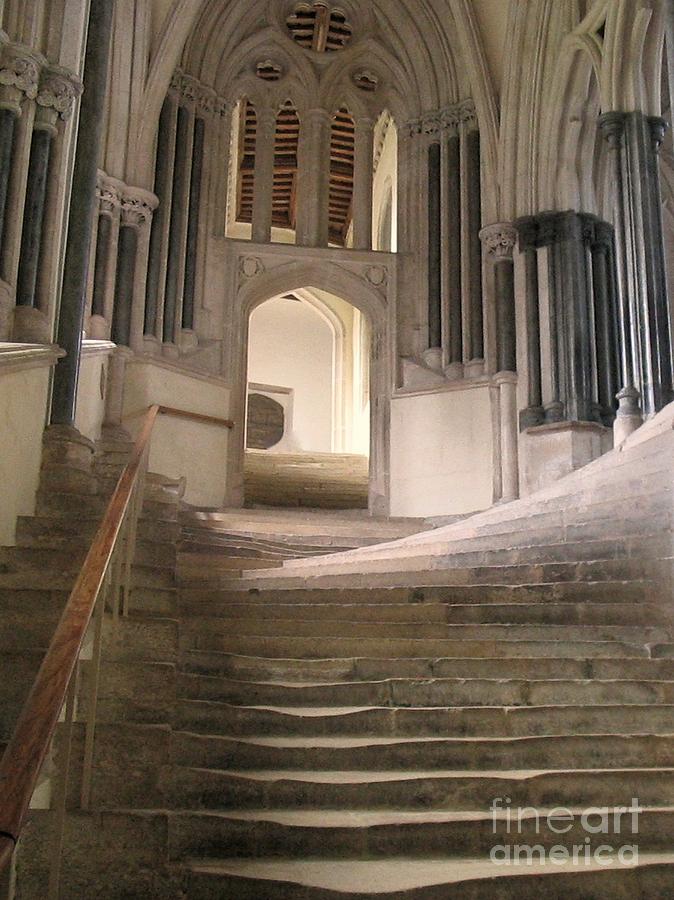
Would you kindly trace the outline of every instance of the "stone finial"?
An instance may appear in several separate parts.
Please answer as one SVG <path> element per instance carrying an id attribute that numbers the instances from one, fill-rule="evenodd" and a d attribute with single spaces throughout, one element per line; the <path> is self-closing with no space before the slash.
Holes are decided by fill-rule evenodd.
<path id="1" fill-rule="evenodd" d="M 511 223 L 496 223 L 483 228 L 480 232 L 480 238 L 485 245 L 489 254 L 495 261 L 506 260 L 512 260 L 513 254 L 513 250 L 517 241 L 517 230 Z"/>
<path id="2" fill-rule="evenodd" d="M 123 226 L 140 227 L 151 221 L 153 212 L 158 204 L 158 198 L 153 194 L 143 189 L 126 187 L 121 200 L 121 218 Z"/>
<path id="3" fill-rule="evenodd" d="M 83 90 L 83 85 L 71 71 L 60 67 L 50 67 L 42 71 L 36 101 L 39 106 L 56 111 L 62 120 L 67 120 L 71 115 L 75 99 L 80 96 Z"/>
<path id="4" fill-rule="evenodd" d="M 32 50 L 21 45 L 7 44 L 2 50 L 0 58 L 0 85 L 15 88 L 30 99 L 35 99 L 38 93 L 38 89 L 41 63 Z"/>

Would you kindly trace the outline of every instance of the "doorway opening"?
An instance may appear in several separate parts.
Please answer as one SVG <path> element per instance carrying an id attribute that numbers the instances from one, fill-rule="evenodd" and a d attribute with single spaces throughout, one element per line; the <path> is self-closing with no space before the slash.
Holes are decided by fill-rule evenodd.
<path id="1" fill-rule="evenodd" d="M 345 509 L 368 508 L 371 426 L 370 382 L 371 330 L 367 316 L 342 298 L 323 290 L 307 287 L 273 297 L 255 308 L 250 315 L 248 332 L 246 443 L 244 474 L 245 505 Z"/>

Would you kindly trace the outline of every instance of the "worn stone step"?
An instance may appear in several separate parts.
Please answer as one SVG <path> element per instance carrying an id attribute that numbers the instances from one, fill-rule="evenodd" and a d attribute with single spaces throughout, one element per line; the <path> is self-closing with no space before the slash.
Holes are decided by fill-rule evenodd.
<path id="1" fill-rule="evenodd" d="M 588 704 L 508 707 L 497 706 L 365 708 L 278 707 L 274 708 L 229 705 L 212 701 L 181 700 L 177 703 L 176 722 L 180 730 L 241 737 L 264 735 L 282 736 L 423 737 L 443 736 L 452 737 L 523 737 L 535 735 L 590 735 L 597 732 L 619 734 L 643 733 L 668 734 L 672 729 L 674 706 L 665 704 L 592 705 Z"/>
<path id="2" fill-rule="evenodd" d="M 297 659 L 251 656 L 204 651 L 182 651 L 181 656 L 182 669 L 188 673 L 241 680 L 291 683 L 306 683 L 384 680 L 391 677 L 419 679 L 436 678 L 523 678 L 527 680 L 576 679 L 619 679 L 671 680 L 674 676 L 674 659 L 632 658 L 621 657 L 564 659 L 555 657 L 520 657 L 504 658 L 438 657 L 378 658 L 358 657 Z"/>
<path id="3" fill-rule="evenodd" d="M 220 856 L 226 851 L 235 857 L 262 858 L 323 858 L 346 859 L 411 857 L 426 858 L 472 855 L 488 858 L 493 845 L 506 845 L 514 840 L 506 818 L 490 814 L 486 811 L 371 811 L 240 810 L 236 812 L 199 811 L 175 814 L 169 818 L 169 849 L 173 858 Z M 596 849 L 610 841 L 638 845 L 641 850 L 671 851 L 670 835 L 674 822 L 674 808 L 641 808 L 635 832 L 631 814 L 625 814 L 616 831 L 590 836 L 590 846 Z M 521 844 L 542 846 L 549 850 L 555 846 L 585 846 L 586 831 L 581 824 L 582 810 L 573 809 L 574 820 L 565 835 L 541 826 L 540 815 L 528 811 L 519 818 L 517 839 Z M 614 806 L 630 807 L 631 797 Z M 613 827 L 613 806 L 608 809 Z"/>
<path id="4" fill-rule="evenodd" d="M 368 656 L 374 658 L 415 657 L 490 657 L 494 658 L 527 657 L 586 658 L 591 657 L 649 657 L 650 651 L 646 644 L 614 640 L 597 641 L 587 640 L 560 640 L 457 639 L 373 638 L 305 637 L 270 637 L 196 632 L 181 635 L 181 649 L 212 650 L 240 655 L 252 655 L 274 658 L 312 658 Z"/>
<path id="5" fill-rule="evenodd" d="M 674 805 L 674 769 L 635 769 L 487 771 L 476 774 L 466 771 L 426 772 L 422 770 L 380 771 L 240 771 L 176 767 L 167 771 L 165 793 L 172 798 L 176 808 L 207 809 L 351 809 L 358 810 L 401 809 L 488 810 L 496 798 L 510 798 L 510 808 L 526 807 L 545 808 L 552 800 L 561 806 L 610 807 L 623 797 L 627 806 L 635 796 L 645 806 Z"/>
<path id="6" fill-rule="evenodd" d="M 327 627 L 335 622 L 381 623 L 498 624 L 621 625 L 669 624 L 672 614 L 666 607 L 644 603 L 546 603 L 496 603 L 470 604 L 429 602 L 425 603 L 406 603 L 334 604 L 317 602 L 292 604 L 264 603 L 265 615 L 274 620 L 297 617 L 301 621 L 314 621 Z M 260 603 L 231 603 L 214 600 L 182 600 L 180 604 L 181 615 L 188 619 L 192 617 L 220 617 L 238 621 L 259 617 Z"/>
<path id="7" fill-rule="evenodd" d="M 417 769 L 421 763 L 425 770 L 461 769 L 466 770 L 577 768 L 582 769 L 607 768 L 639 768 L 647 760 L 652 767 L 674 767 L 674 735 L 623 735 L 607 734 L 512 737 L 417 738 L 277 737 L 235 738 L 178 731 L 174 734 L 172 756 L 174 764 L 196 767 L 225 769 L 324 770 L 385 770 Z"/>
<path id="8" fill-rule="evenodd" d="M 164 619 L 157 617 L 144 617 L 137 615 L 121 617 L 115 622 L 110 614 L 106 614 L 103 631 L 104 639 L 103 650 L 105 658 L 112 661 L 130 660 L 135 662 L 144 661 L 156 661 L 175 662 L 178 650 L 178 621 L 171 619 Z"/>
<path id="9" fill-rule="evenodd" d="M 595 706 L 603 703 L 674 704 L 674 679 L 669 681 L 603 680 L 598 679 L 574 680 L 552 680 L 455 678 L 415 679 L 392 677 L 386 680 L 314 684 L 259 683 L 183 674 L 179 684 L 180 695 L 186 699 L 216 701 L 234 705 L 287 707 L 406 706 L 462 706 L 477 705 L 530 706 L 584 703 Z"/>
<path id="10" fill-rule="evenodd" d="M 290 860 L 228 859 L 191 862 L 189 866 L 188 900 L 221 900 L 225 897 L 248 900 L 372 900 L 376 897 L 385 900 L 538 900 L 542 897 L 570 900 L 592 900 L 609 897 L 619 900 L 670 900 L 674 883 L 674 853 L 641 853 L 638 865 L 611 867 L 599 864 L 574 866 L 572 862 L 560 865 L 495 866 L 485 859 L 423 859 L 364 860 L 296 859 Z"/>
<path id="11" fill-rule="evenodd" d="M 25 646 L 17 650 L 2 646 L 0 650 L 0 670 L 5 674 L 0 683 L 0 740 L 4 742 L 9 741 L 20 712 L 24 704 L 44 656 L 44 650 L 33 646 Z"/>
<path id="12" fill-rule="evenodd" d="M 440 586 L 427 585 L 414 587 L 322 587 L 310 584 L 293 588 L 285 584 L 277 588 L 264 588 L 247 583 L 237 588 L 182 587 L 181 598 L 188 602 L 203 601 L 210 602 L 284 605 L 297 604 L 388 604 L 459 603 L 483 605 L 489 603 L 575 602 L 580 603 L 655 603 L 658 596 L 659 586 L 649 579 L 621 580 L 605 580 L 574 582 L 532 582 L 516 585 L 475 583 L 462 585 Z"/>
<path id="13" fill-rule="evenodd" d="M 416 622 L 412 621 L 354 622 L 343 620 L 320 621 L 297 618 L 276 619 L 266 615 L 250 619 L 223 617 L 190 616 L 182 619 L 182 633 L 185 637 L 217 634 L 242 636 L 316 638 L 321 640 L 359 638 L 365 641 L 373 638 L 400 639 L 411 636 L 416 640 L 448 640 L 487 641 L 491 640 L 554 641 L 621 641 L 638 644 L 663 644 L 671 642 L 673 629 L 663 625 L 657 625 L 541 624 Z"/>

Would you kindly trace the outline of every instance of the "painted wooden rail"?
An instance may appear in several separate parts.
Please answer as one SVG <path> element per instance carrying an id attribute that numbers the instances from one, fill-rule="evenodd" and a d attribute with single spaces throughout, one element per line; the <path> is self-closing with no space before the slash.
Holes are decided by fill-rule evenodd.
<path id="1" fill-rule="evenodd" d="M 8 865 L 26 819 L 32 797 L 64 710 L 65 714 L 65 761 L 52 805 L 58 819 L 52 859 L 49 898 L 58 897 L 70 747 L 77 700 L 80 657 L 86 636 L 92 624 L 94 629 L 93 657 L 86 716 L 84 760 L 82 779 L 81 804 L 86 810 L 89 801 L 103 618 L 106 602 L 117 620 L 122 602 L 124 613 L 128 613 L 128 597 L 137 521 L 142 507 L 144 480 L 151 437 L 161 407 L 153 406 L 147 412 L 128 463 L 120 477 L 95 536 L 0 764 L 0 871 Z"/>

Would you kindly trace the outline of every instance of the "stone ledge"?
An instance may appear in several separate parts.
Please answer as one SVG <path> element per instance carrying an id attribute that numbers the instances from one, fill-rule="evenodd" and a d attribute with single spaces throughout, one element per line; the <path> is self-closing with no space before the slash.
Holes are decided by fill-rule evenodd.
<path id="1" fill-rule="evenodd" d="M 2 342 L 0 346 L 0 375 L 36 368 L 49 367 L 54 366 L 59 359 L 66 355 L 64 350 L 53 344 L 31 344 Z"/>

